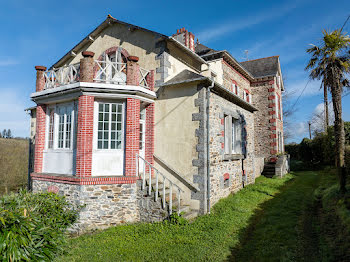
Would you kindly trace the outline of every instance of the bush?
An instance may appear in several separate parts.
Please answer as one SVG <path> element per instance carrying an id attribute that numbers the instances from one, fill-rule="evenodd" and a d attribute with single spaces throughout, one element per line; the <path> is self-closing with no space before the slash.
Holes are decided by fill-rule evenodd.
<path id="1" fill-rule="evenodd" d="M 0 255 L 1 261 L 50 261 L 60 249 L 65 240 L 65 229 L 77 219 L 78 211 L 71 208 L 70 204 L 63 197 L 53 193 L 33 193 L 21 191 L 17 194 L 11 194 L 0 198 Z"/>

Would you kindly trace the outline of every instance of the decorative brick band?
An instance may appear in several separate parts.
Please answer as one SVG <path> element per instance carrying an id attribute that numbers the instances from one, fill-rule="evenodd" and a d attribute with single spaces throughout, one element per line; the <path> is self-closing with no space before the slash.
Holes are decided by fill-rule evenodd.
<path id="1" fill-rule="evenodd" d="M 31 179 L 36 180 L 54 182 L 66 184 L 88 185 L 109 184 L 131 184 L 136 183 L 139 178 L 135 176 L 123 177 L 125 176 L 115 177 L 86 177 L 64 176 L 60 176 L 40 173 L 32 173 L 31 175 Z"/>
<path id="2" fill-rule="evenodd" d="M 237 74 L 243 78 L 246 82 L 250 84 L 250 81 L 235 69 L 229 64 L 225 61 L 223 59 L 222 61 L 225 65 L 229 67 Z"/>
<path id="3" fill-rule="evenodd" d="M 35 144 L 34 165 L 34 172 L 42 172 L 43 164 L 43 153 L 45 145 L 45 141 L 46 111 L 46 105 L 38 105 L 36 109 L 36 133 Z"/>
<path id="4" fill-rule="evenodd" d="M 79 97 L 78 112 L 77 142 L 76 167 L 76 176 L 92 176 L 92 161 L 93 139 L 93 124 L 94 102 L 94 98 L 95 97 L 91 96 L 84 95 Z"/>

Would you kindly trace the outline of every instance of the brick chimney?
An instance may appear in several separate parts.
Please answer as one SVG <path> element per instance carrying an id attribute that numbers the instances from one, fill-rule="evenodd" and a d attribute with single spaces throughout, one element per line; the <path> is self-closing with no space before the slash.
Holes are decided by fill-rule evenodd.
<path id="1" fill-rule="evenodd" d="M 176 34 L 173 35 L 174 40 L 175 39 L 187 47 L 194 52 L 195 52 L 195 46 L 194 35 L 190 32 L 189 32 L 184 28 L 180 28 L 182 29 L 178 29 Z"/>

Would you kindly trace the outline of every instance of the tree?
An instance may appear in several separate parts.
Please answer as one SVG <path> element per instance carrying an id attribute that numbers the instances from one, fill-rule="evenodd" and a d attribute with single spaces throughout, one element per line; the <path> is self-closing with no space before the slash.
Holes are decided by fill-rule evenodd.
<path id="1" fill-rule="evenodd" d="M 7 132 L 7 138 L 12 138 L 12 133 L 10 129 L 8 129 Z"/>
<path id="2" fill-rule="evenodd" d="M 345 155 L 345 140 L 344 123 L 342 119 L 342 97 L 343 87 L 349 87 L 349 82 L 345 75 L 350 72 L 349 52 L 350 40 L 349 36 L 343 33 L 342 30 L 335 30 L 331 32 L 324 30 L 320 46 L 313 45 L 307 49 L 307 53 L 311 54 L 311 58 L 305 69 L 310 71 L 310 78 L 321 80 L 326 88 L 330 90 L 332 97 L 333 108 L 335 117 L 334 127 L 335 131 L 335 149 L 336 153 L 335 162 L 340 180 L 340 189 L 343 194 L 346 190 Z"/>
<path id="3" fill-rule="evenodd" d="M 5 128 L 2 132 L 2 137 L 5 138 L 7 137 L 7 132 Z"/>

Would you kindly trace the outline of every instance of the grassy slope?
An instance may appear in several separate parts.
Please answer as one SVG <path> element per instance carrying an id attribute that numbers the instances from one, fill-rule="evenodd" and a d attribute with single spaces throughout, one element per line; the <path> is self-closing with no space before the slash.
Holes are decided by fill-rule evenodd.
<path id="1" fill-rule="evenodd" d="M 269 179 L 262 177 L 258 178 L 255 185 L 250 185 L 236 194 L 220 201 L 215 206 L 211 215 L 202 216 L 195 220 L 192 224 L 181 226 L 164 223 L 150 224 L 139 224 L 119 226 L 111 228 L 102 232 L 89 235 L 84 235 L 71 241 L 66 255 L 57 259 L 59 261 L 165 261 L 173 260 L 180 261 L 221 261 L 227 258 L 231 253 L 231 248 L 237 244 L 240 238 L 241 232 L 249 223 L 257 208 L 264 202 L 271 199 L 273 195 L 279 193 L 284 183 L 292 178 L 292 175 L 288 175 L 282 179 Z"/>
<path id="2" fill-rule="evenodd" d="M 20 187 L 26 185 L 27 181 L 28 159 L 28 141 L 20 139 L 8 139 L 0 138 L 0 195 L 4 193 L 7 189 L 9 191 L 18 189 Z"/>

